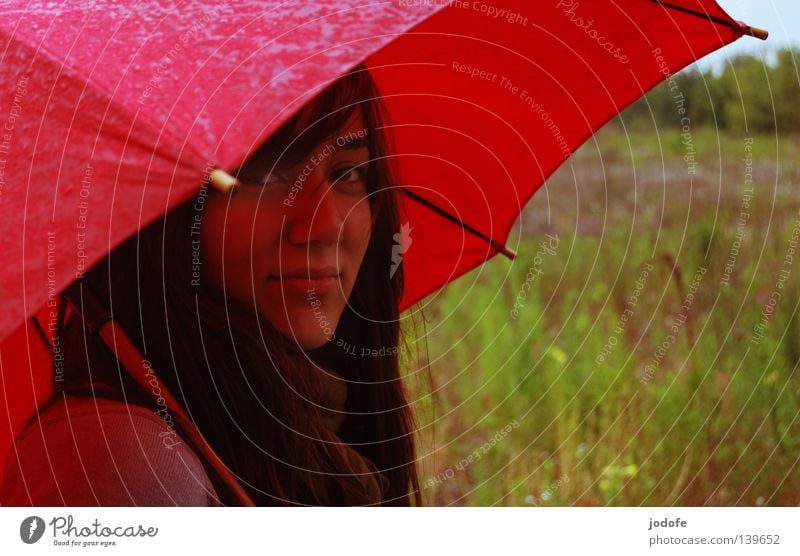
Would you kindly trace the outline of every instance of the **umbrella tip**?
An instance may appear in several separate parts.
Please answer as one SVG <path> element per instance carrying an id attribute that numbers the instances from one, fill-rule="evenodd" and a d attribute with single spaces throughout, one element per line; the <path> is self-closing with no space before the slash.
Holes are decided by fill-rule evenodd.
<path id="1" fill-rule="evenodd" d="M 510 260 L 514 260 L 517 254 L 516 252 L 505 245 L 497 242 L 493 242 L 497 251 L 506 256 Z"/>
<path id="2" fill-rule="evenodd" d="M 240 182 L 234 177 L 229 174 L 224 170 L 220 168 L 214 168 L 209 174 L 209 180 L 214 187 L 223 194 L 227 194 L 232 191 L 235 191 L 240 186 Z"/>
<path id="3" fill-rule="evenodd" d="M 735 22 L 738 24 L 742 34 L 751 36 L 761 40 L 767 40 L 769 35 L 768 31 L 760 28 L 752 27 L 741 21 Z"/>

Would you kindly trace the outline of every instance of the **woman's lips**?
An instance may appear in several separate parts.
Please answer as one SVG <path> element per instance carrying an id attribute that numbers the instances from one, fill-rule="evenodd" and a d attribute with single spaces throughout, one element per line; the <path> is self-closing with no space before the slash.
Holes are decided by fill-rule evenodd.
<path id="1" fill-rule="evenodd" d="M 307 277 L 290 277 L 272 276 L 267 280 L 275 283 L 284 290 L 296 294 L 305 295 L 322 294 L 326 293 L 332 289 L 338 284 L 341 278 L 341 274 L 337 275 L 311 279 Z"/>

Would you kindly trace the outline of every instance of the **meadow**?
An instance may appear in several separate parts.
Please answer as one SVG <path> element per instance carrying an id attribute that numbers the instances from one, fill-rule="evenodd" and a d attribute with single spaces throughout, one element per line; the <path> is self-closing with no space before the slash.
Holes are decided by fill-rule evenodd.
<path id="1" fill-rule="evenodd" d="M 574 154 L 543 186 L 525 208 L 508 242 L 519 254 L 513 262 L 499 255 L 426 300 L 425 323 L 415 344 L 429 364 L 409 373 L 419 422 L 422 492 L 426 504 L 483 506 L 800 505 L 800 314 L 800 135 L 722 131 L 709 127 L 692 128 L 689 145 L 678 129 L 628 129 L 613 121 Z"/>

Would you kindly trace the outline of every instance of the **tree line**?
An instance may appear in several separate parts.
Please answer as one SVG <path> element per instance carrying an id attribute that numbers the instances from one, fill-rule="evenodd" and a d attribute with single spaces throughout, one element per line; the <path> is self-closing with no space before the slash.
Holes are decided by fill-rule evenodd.
<path id="1" fill-rule="evenodd" d="M 742 132 L 775 132 L 784 133 L 800 131 L 800 76 L 797 71 L 800 60 L 800 49 L 785 48 L 778 51 L 774 63 L 770 64 L 753 55 L 741 55 L 731 60 L 717 76 L 711 69 L 702 72 L 694 67 L 678 73 L 657 86 L 622 113 L 621 120 L 628 126 L 637 126 L 680 127 L 687 116 L 695 126 L 710 126 L 718 129 Z"/>

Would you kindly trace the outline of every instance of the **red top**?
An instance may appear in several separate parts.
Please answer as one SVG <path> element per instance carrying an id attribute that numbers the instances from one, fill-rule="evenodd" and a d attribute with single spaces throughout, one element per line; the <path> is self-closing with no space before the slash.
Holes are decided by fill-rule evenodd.
<path id="1" fill-rule="evenodd" d="M 214 488 L 197 455 L 160 416 L 146 408 L 108 399 L 67 396 L 50 405 L 26 426 L 15 443 L 16 449 L 10 452 L 0 484 L 0 505 L 11 506 L 221 506 Z"/>

